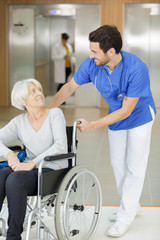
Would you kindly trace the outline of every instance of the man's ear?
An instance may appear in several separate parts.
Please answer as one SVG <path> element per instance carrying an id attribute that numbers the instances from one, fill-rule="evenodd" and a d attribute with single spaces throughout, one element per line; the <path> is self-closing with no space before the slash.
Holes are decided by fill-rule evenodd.
<path id="1" fill-rule="evenodd" d="M 114 48 L 110 48 L 107 52 L 110 57 L 113 57 L 111 56 L 115 55 L 115 53 L 116 53 Z"/>

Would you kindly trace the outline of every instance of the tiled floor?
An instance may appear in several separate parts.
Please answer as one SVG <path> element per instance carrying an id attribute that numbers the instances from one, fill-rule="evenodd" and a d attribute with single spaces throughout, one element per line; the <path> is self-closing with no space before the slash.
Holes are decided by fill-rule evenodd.
<path id="1" fill-rule="evenodd" d="M 140 216 L 137 217 L 126 234 L 119 239 L 123 240 L 159 240 L 160 238 L 159 220 L 160 218 L 160 208 L 142 208 L 142 212 Z M 109 240 L 114 239 L 116 238 L 107 237 L 106 232 L 107 234 L 107 229 L 113 224 L 108 221 L 108 216 L 112 215 L 112 213 L 116 211 L 116 207 L 103 207 L 102 209 L 102 213 L 99 225 L 97 230 L 95 234 L 92 239 L 93 240 Z M 34 237 L 35 235 L 35 229 L 34 229 L 31 234 L 32 234 L 30 239 L 35 240 L 38 239 Z"/>
<path id="2" fill-rule="evenodd" d="M 135 220 L 131 227 L 131 230 L 125 236 L 120 239 L 125 240 L 160 240 L 160 230 L 158 225 L 160 220 L 160 208 L 154 206 L 160 206 L 160 136 L 160 109 L 157 109 L 157 114 L 153 128 L 152 135 L 151 148 L 148 166 L 143 190 L 140 202 L 142 206 L 150 206 L 148 207 L 143 207 L 142 211 L 143 215 Z M 119 197 L 116 188 L 112 169 L 110 164 L 109 149 L 108 144 L 107 129 L 106 127 L 90 132 L 81 134 L 79 131 L 78 134 L 79 145 L 78 152 L 78 164 L 88 166 L 97 176 L 101 184 L 103 197 L 103 205 L 111 205 L 109 206 L 119 205 Z M 88 120 L 97 119 L 104 116 L 108 112 L 105 110 L 101 110 L 97 108 L 87 108 L 81 107 L 75 108 L 69 103 L 61 107 L 65 116 L 67 124 L 68 125 L 72 124 L 76 119 L 84 117 Z M 103 212 L 100 227 L 93 240 L 99 240 L 107 239 L 104 234 L 105 231 L 109 225 L 107 218 L 110 213 L 114 211 L 114 207 L 103 207 Z M 0 127 L 4 126 L 9 120 L 21 112 L 11 107 L 9 108 L 0 108 Z"/>
<path id="3" fill-rule="evenodd" d="M 78 163 L 87 166 L 95 172 L 99 179 L 101 184 L 103 195 L 103 204 L 108 205 L 119 205 L 119 197 L 116 188 L 112 170 L 110 163 L 109 151 L 107 131 L 105 127 L 91 132 L 85 133 L 78 133 L 79 144 L 78 157 Z M 144 186 L 141 198 L 141 204 L 147 206 L 145 205 L 154 206 L 160 206 L 160 143 L 160 109 L 157 109 L 157 113 L 153 127 L 152 134 L 151 147 L 148 165 Z M 65 115 L 68 124 L 77 119 L 82 117 L 88 120 L 98 119 L 106 114 L 106 110 L 101 110 L 97 108 L 77 108 L 75 109 L 64 106 L 62 109 Z"/>
<path id="4" fill-rule="evenodd" d="M 109 151 L 107 131 L 107 126 L 99 129 L 83 134 L 78 131 L 79 148 L 78 149 L 78 164 L 83 165 L 90 168 L 96 174 L 100 181 L 102 189 L 103 197 L 103 205 L 119 205 L 119 196 L 118 196 L 113 175 L 113 172 L 110 163 Z M 157 113 L 153 127 L 151 144 L 151 148 L 144 186 L 141 198 L 141 205 L 160 206 L 160 141 L 160 109 L 157 109 Z M 89 120 L 97 119 L 104 116 L 107 112 L 106 110 L 97 108 L 89 108 L 79 107 L 77 108 L 73 107 L 72 102 L 69 103 L 61 107 L 66 119 L 67 125 L 73 124 L 74 121 L 79 118 L 85 118 Z M 12 107 L 8 108 L 4 108 L 0 107 L 0 127 L 4 126 L 10 119 L 23 112 Z M 46 102 L 49 102 L 50 98 L 46 98 Z"/>
<path id="5" fill-rule="evenodd" d="M 160 207 L 142 207 L 141 214 L 136 217 L 134 221 L 125 235 L 120 238 L 122 240 L 159 240 L 160 238 L 160 230 L 159 226 L 160 214 Z M 115 239 L 117 238 L 112 238 L 107 236 L 106 233 L 107 233 L 107 229 L 112 225 L 112 223 L 108 221 L 108 217 L 112 215 L 117 209 L 117 207 L 107 206 L 103 206 L 102 208 L 102 212 L 99 224 L 97 229 L 92 239 L 93 240 L 110 240 Z M 45 217 L 43 221 L 44 221 L 47 227 L 51 230 L 55 237 L 56 237 L 56 235 L 54 225 L 54 219 L 50 217 Z M 33 240 L 38 240 L 36 233 L 36 226 L 34 226 L 30 231 L 30 239 Z M 25 239 L 26 234 L 25 230 L 22 235 L 22 239 Z M 1 240 L 5 240 L 5 238 L 1 236 Z M 75 239 L 76 240 L 76 236 Z"/>

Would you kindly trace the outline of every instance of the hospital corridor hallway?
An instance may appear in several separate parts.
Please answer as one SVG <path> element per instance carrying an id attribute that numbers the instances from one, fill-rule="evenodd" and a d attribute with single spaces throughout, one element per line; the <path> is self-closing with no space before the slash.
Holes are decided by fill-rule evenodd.
<path id="1" fill-rule="evenodd" d="M 127 228 L 127 233 L 119 240 L 160 240 L 160 78 L 160 0 L 71 0 L 0 0 L 0 90 L 0 129 L 15 117 L 24 112 L 10 105 L 15 95 L 10 93 L 17 82 L 27 79 L 35 79 L 42 85 L 42 90 L 36 87 L 36 91 L 45 95 L 45 107 L 49 106 L 58 89 L 66 83 L 71 83 L 62 88 L 59 96 L 54 98 L 55 103 L 64 101 L 60 108 L 63 112 L 67 126 L 72 126 L 75 121 L 81 118 L 92 121 L 105 117 L 109 107 L 112 114 L 107 121 L 112 124 L 110 134 L 111 152 L 118 188 L 117 188 L 110 157 L 108 133 L 108 125 L 83 134 L 77 129 L 78 149 L 76 158 L 78 166 L 83 166 L 91 170 L 82 169 L 93 176 L 97 175 L 92 182 L 89 177 L 74 172 L 74 176 L 68 181 L 63 190 L 67 197 L 73 193 L 72 201 L 58 200 L 57 193 L 49 201 L 48 210 L 53 216 L 48 216 L 44 209 L 44 222 L 56 237 L 54 225 L 54 213 L 62 212 L 65 216 L 56 214 L 56 230 L 67 227 L 55 240 L 90 240 L 85 236 L 88 229 L 90 235 L 100 217 L 101 195 L 99 189 L 99 182 L 102 190 L 102 209 L 100 221 L 92 240 L 117 239 L 106 235 L 115 236 L 114 231 L 120 236 Z M 27 155 L 32 154 L 41 161 L 39 154 L 43 154 L 45 150 L 52 150 L 56 142 L 56 137 L 63 129 L 63 142 L 60 147 L 67 149 L 64 123 L 58 129 L 52 121 L 48 121 L 47 125 L 48 133 L 44 130 L 40 137 L 37 133 L 42 127 L 48 116 L 54 109 L 48 114 L 48 109 L 43 109 L 44 99 L 38 97 L 42 104 L 40 108 L 41 112 L 34 118 L 32 106 L 36 98 L 31 100 L 29 86 L 24 106 L 28 112 L 27 105 L 28 98 L 31 106 L 31 114 L 26 117 L 26 122 L 31 117 L 30 126 L 35 130 L 36 140 L 30 135 L 24 123 L 15 125 L 16 132 L 13 127 L 8 128 L 11 134 L 6 134 L 6 129 L 1 131 L 1 156 L 6 156 L 14 169 L 27 166 L 15 164 L 15 155 L 11 152 L 11 161 L 9 157 L 9 150 L 2 144 L 14 133 L 19 134 L 22 125 L 24 131 L 19 136 L 28 140 L 23 142 L 27 147 Z M 5 234 L 2 217 L 7 223 L 8 215 L 8 207 L 15 212 L 14 217 L 21 221 L 20 217 L 24 217 L 26 204 L 17 204 L 19 189 L 11 188 L 17 198 L 16 200 L 8 188 L 8 178 L 3 178 L 0 196 L 4 202 L 0 217 L 0 240 L 5 240 Z M 32 225 L 29 239 L 24 229 L 22 236 L 22 240 L 38 240 L 37 235 L 43 228 L 42 221 L 36 229 L 36 225 Z M 146 175 L 144 173 L 149 150 L 151 122 L 147 125 L 155 108 L 157 112 L 152 130 L 151 143 Z M 121 193 L 123 201 L 118 215 L 112 215 L 119 210 L 120 198 L 118 191 Z M 75 147 L 71 146 L 69 152 L 75 161 Z M 41 214 L 33 212 L 32 221 L 37 221 Z M 50 184 L 53 188 L 53 180 L 46 179 L 45 191 Z M 33 208 L 40 209 L 37 203 L 29 201 Z M 113 223 L 109 219 L 114 216 L 117 224 L 112 228 Z M 136 207 L 141 191 L 140 210 Z M 12 228 L 17 235 L 19 223 Z M 21 93 L 25 99 L 25 95 L 20 86 L 17 96 Z M 2 198 L 7 193 L 9 202 L 11 196 L 11 204 L 7 204 L 7 198 Z M 16 211 L 14 206 L 21 206 L 20 210 Z M 30 185 L 27 179 L 27 186 L 32 187 L 33 180 Z M 12 176 L 24 174 L 14 172 Z M 27 176 L 35 171 L 25 172 Z M 129 224 L 137 213 L 136 217 L 131 225 Z M 13 141 L 11 145 L 19 143 L 19 141 Z M 15 186 L 19 186 L 22 181 L 18 181 Z M 9 221 L 13 223 L 11 213 Z M 51 124 L 56 131 L 51 131 Z M 73 179 L 80 176 L 80 181 Z M 26 216 L 26 223 L 31 223 Z M 32 161 L 29 165 L 35 163 L 32 156 Z M 97 122 L 103 125 L 103 120 Z M 55 199 L 61 204 L 55 204 Z M 68 186 L 74 182 L 72 188 Z M 79 185 L 82 190 L 77 191 Z M 0 162 L 5 160 L 0 157 Z M 52 137 L 52 143 L 48 142 Z M 27 143 L 32 146 L 29 149 Z M 81 167 L 77 167 L 81 173 Z M 19 194 L 22 198 L 25 194 Z M 74 219 L 72 213 L 77 216 Z M 23 223 L 24 228 L 28 224 Z M 137 126 L 141 128 L 132 129 Z M 58 183 L 54 181 L 57 188 Z M 55 121 L 59 125 L 60 121 Z M 124 129 L 128 131 L 118 131 Z M 1 180 L 3 174 L 1 170 Z M 39 239 L 44 239 L 43 235 Z M 8 151 L 5 155 L 4 150 Z M 68 169 L 63 170 L 65 173 Z M 59 173 L 55 173 L 54 177 Z"/>
<path id="2" fill-rule="evenodd" d="M 120 199 L 117 192 L 112 169 L 110 163 L 108 140 L 107 132 L 107 128 L 103 127 L 94 131 L 82 134 L 78 130 L 78 152 L 77 156 L 78 165 L 83 165 L 87 167 L 96 174 L 100 182 L 102 190 L 103 200 L 102 214 L 99 226 L 93 238 L 95 240 L 113 239 L 106 236 L 106 232 L 111 223 L 108 218 L 112 215 L 118 207 Z M 139 214 L 131 225 L 129 231 L 119 239 L 126 240 L 160 240 L 160 230 L 159 226 L 160 216 L 160 184 L 159 186 L 160 178 L 160 149 L 159 145 L 160 141 L 160 109 L 157 109 L 157 115 L 153 127 L 151 144 L 151 148 L 144 186 L 140 202 L 142 207 L 140 214 Z M 85 118 L 89 120 L 97 119 L 106 115 L 107 110 L 91 107 L 75 107 L 70 104 L 62 105 L 61 107 L 66 119 L 67 125 L 72 125 L 75 120 L 79 118 Z M 4 126 L 11 119 L 18 114 L 22 113 L 22 112 L 12 107 L 8 108 L 4 108 L 0 107 L 0 127 Z M 31 239 L 36 240 L 36 229 L 34 226 L 31 230 Z M 53 224 L 51 220 L 46 217 L 46 223 Z M 0 218 L 3 214 L 3 211 L 0 216 Z M 22 235 L 25 236 L 25 231 Z M 2 240 L 6 238 L 1 237 Z"/>

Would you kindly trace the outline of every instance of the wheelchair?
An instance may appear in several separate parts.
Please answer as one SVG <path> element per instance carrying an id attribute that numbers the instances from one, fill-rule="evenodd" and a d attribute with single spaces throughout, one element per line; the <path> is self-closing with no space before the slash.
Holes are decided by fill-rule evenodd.
<path id="1" fill-rule="evenodd" d="M 36 225 L 38 239 L 69 240 L 87 240 L 91 239 L 97 228 L 100 219 L 101 213 L 102 197 L 101 188 L 98 180 L 94 173 L 85 167 L 76 165 L 77 155 L 77 148 L 78 142 L 76 136 L 77 129 L 76 126 L 77 122 L 75 120 L 73 126 L 67 126 L 66 128 L 68 144 L 68 153 L 54 156 L 47 156 L 40 164 L 38 168 L 38 192 L 37 196 L 28 197 L 27 209 L 24 224 L 24 232 L 26 229 L 26 240 L 30 240 L 30 231 L 34 224 Z M 50 162 L 51 163 L 57 160 L 65 160 L 68 159 L 68 168 L 56 170 L 54 172 L 43 172 L 42 170 L 46 163 Z M 53 209 L 54 209 L 53 218 L 54 216 L 53 225 L 51 231 L 42 218 L 45 210 L 50 217 Z"/>

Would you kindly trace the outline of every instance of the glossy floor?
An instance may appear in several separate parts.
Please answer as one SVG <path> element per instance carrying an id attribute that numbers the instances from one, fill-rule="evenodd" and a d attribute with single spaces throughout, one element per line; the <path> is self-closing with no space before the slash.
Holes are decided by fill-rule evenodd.
<path id="1" fill-rule="evenodd" d="M 84 165 L 92 170 L 98 176 L 102 188 L 103 200 L 102 217 L 98 228 L 93 240 L 104 239 L 111 239 L 105 235 L 107 228 L 112 224 L 108 222 L 108 218 L 116 209 L 115 205 L 119 205 L 120 200 L 116 188 L 112 169 L 110 164 L 109 149 L 108 145 L 107 128 L 105 127 L 91 132 L 80 134 L 82 133 L 78 132 L 79 147 L 78 148 L 78 164 Z M 160 216 L 160 195 L 160 126 L 160 109 L 157 109 L 157 115 L 154 124 L 152 134 L 151 148 L 144 186 L 140 202 L 143 207 L 141 216 L 137 217 L 131 226 L 127 234 L 120 238 L 123 240 L 160 240 L 160 230 L 159 226 Z M 79 118 L 85 118 L 89 120 L 97 119 L 106 115 L 107 111 L 96 108 L 74 108 L 71 104 L 67 104 L 61 107 L 66 119 L 67 125 L 72 125 L 75 120 Z M 21 112 L 11 107 L 9 108 L 0 108 L 0 127 L 4 126 L 8 121 Z M 31 239 L 36 240 L 34 228 L 32 231 Z"/>
<path id="2" fill-rule="evenodd" d="M 160 214 L 160 207 L 142 207 L 141 212 L 135 219 L 131 225 L 125 235 L 124 235 L 119 239 L 124 240 L 159 240 L 160 238 L 160 230 L 159 226 Z M 116 210 L 117 212 L 117 207 L 107 206 L 103 206 L 102 208 L 102 212 L 99 224 L 97 229 L 92 239 L 93 240 L 98 240 L 115 239 L 117 238 L 112 238 L 107 236 L 107 230 L 112 224 L 113 223 L 109 222 L 108 217 L 112 215 Z M 51 230 L 55 237 L 56 237 L 56 235 L 54 227 L 54 221 L 53 217 L 49 217 L 44 214 L 45 216 L 43 220 L 48 228 Z M 38 240 L 36 233 L 36 226 L 33 226 L 30 230 L 30 239 L 33 240 Z M 22 235 L 22 239 L 25 239 L 26 234 L 25 230 Z M 5 238 L 1 237 L 2 240 L 5 240 Z M 75 236 L 75 240 L 77 239 Z"/>
<path id="3" fill-rule="evenodd" d="M 82 164 L 89 167 L 98 177 L 100 181 L 102 189 L 103 195 L 103 204 L 108 205 L 119 205 L 119 197 L 117 193 L 115 182 L 112 169 L 110 164 L 109 147 L 108 142 L 107 127 L 95 130 L 87 133 L 78 133 L 79 142 L 78 159 L 78 164 Z M 152 133 L 151 146 L 148 164 L 148 168 L 147 168 L 144 186 L 140 202 L 143 205 L 160 206 L 160 143 L 160 109 L 157 109 L 157 113 L 153 127 Z M 68 124 L 72 123 L 76 119 L 81 118 L 85 118 L 88 120 L 92 120 L 97 119 L 106 115 L 107 111 L 96 108 L 81 108 L 71 109 L 73 108 L 61 107 L 64 113 Z"/>
<path id="4" fill-rule="evenodd" d="M 159 240 L 160 238 L 160 230 L 159 226 L 160 214 L 160 208 L 142 208 L 141 215 L 137 217 L 136 218 L 125 235 L 120 238 L 122 240 Z M 108 216 L 112 215 L 116 210 L 116 208 L 114 207 L 104 207 L 103 205 L 102 209 L 102 213 L 99 225 L 96 232 L 93 237 L 92 240 L 97 240 L 116 239 L 107 236 L 107 230 L 112 224 L 112 223 L 108 221 Z M 36 228 L 32 229 L 31 236 L 30 234 L 32 240 L 37 240 L 36 235 Z M 24 231 L 23 236 L 25 236 L 25 232 Z M 76 240 L 76 236 L 75 239 Z"/>
<path id="5" fill-rule="evenodd" d="M 104 127 L 87 133 L 80 133 L 78 130 L 78 138 L 79 142 L 78 149 L 78 156 L 77 160 L 79 165 L 84 165 L 92 170 L 97 176 L 101 184 L 103 196 L 103 205 L 119 205 L 120 200 L 117 192 L 114 178 L 112 169 L 110 163 L 109 148 L 108 144 L 107 127 Z M 140 202 L 141 202 L 141 205 L 148 206 L 160 206 L 160 141 L 160 109 L 157 109 L 157 113 L 153 127 L 150 153 L 147 171 L 143 190 Z M 67 104 L 61 107 L 66 119 L 67 125 L 72 125 L 75 120 L 79 118 L 85 118 L 88 120 L 92 120 L 97 119 L 106 115 L 107 110 L 96 108 L 84 108 L 80 107 L 76 108 L 71 105 L 73 104 Z M 0 108 L 0 127 L 4 126 L 7 122 L 15 116 L 22 112 L 12 107 L 9 108 Z"/>

